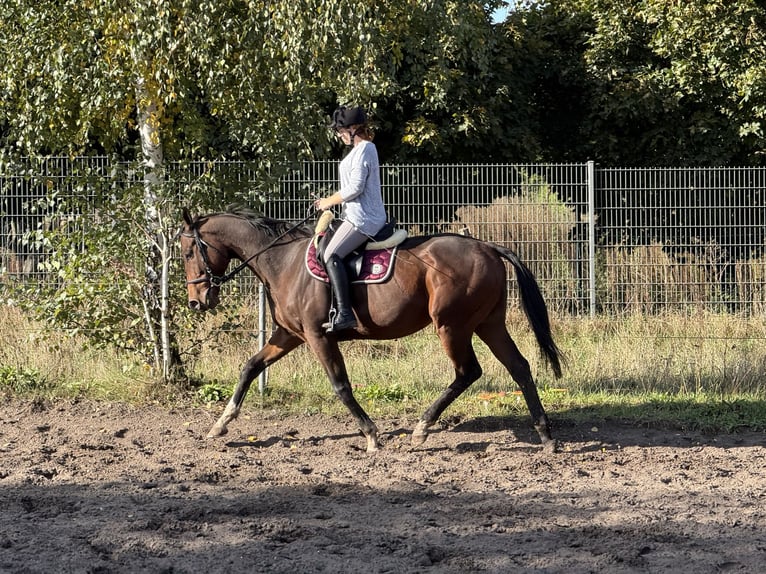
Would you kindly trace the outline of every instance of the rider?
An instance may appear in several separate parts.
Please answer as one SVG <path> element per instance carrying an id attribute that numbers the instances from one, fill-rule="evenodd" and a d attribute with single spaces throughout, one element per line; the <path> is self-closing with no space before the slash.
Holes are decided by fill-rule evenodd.
<path id="1" fill-rule="evenodd" d="M 339 165 L 340 190 L 329 197 L 318 199 L 314 202 L 315 209 L 326 210 L 337 205 L 342 205 L 341 223 L 325 249 L 323 258 L 335 299 L 336 312 L 323 327 L 329 332 L 354 328 L 358 325 L 351 307 L 349 282 L 343 258 L 381 230 L 386 222 L 386 215 L 381 192 L 379 161 L 376 147 L 372 142 L 373 136 L 363 108 L 340 106 L 333 114 L 331 127 L 344 144 L 352 148 Z"/>

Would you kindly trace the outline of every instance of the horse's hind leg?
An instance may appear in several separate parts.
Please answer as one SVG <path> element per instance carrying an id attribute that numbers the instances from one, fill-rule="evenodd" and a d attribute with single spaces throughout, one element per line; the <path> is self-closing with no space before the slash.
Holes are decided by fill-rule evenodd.
<path id="1" fill-rule="evenodd" d="M 503 364 L 520 388 L 524 397 L 532 418 L 533 424 L 539 435 L 542 443 L 546 450 L 555 451 L 557 446 L 551 435 L 549 420 L 541 402 L 528 362 L 523 356 L 510 336 L 506 328 L 503 320 L 483 324 L 477 329 L 476 333 L 487 345 L 498 360 Z"/>
<path id="2" fill-rule="evenodd" d="M 241 372 L 239 381 L 223 413 L 207 434 L 208 439 L 225 435 L 227 431 L 227 425 L 238 416 L 246 395 L 253 380 L 270 365 L 271 365 L 304 342 L 279 327 L 264 347 L 248 361 Z"/>
<path id="3" fill-rule="evenodd" d="M 424 413 L 413 431 L 410 443 L 414 446 L 418 446 L 424 443 L 427 437 L 429 428 L 434 424 L 445 409 L 474 382 L 481 376 L 482 370 L 471 344 L 471 333 L 457 333 L 451 328 L 442 326 L 437 330 L 444 348 L 453 363 L 455 370 L 455 379 L 430 406 Z"/>

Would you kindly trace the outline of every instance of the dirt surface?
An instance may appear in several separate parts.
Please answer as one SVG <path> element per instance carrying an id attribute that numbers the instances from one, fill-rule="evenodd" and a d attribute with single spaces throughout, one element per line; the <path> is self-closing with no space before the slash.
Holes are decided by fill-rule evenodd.
<path id="1" fill-rule="evenodd" d="M 766 568 L 766 438 L 764 433 L 710 436 L 684 432 L 639 429 L 617 424 L 556 427 L 562 450 L 554 455 L 543 454 L 526 420 L 490 418 L 454 421 L 433 433 L 421 450 L 411 450 L 408 439 L 415 420 L 377 420 L 385 444 L 380 453 L 366 454 L 364 440 L 349 419 L 316 416 L 284 418 L 246 409 L 224 439 L 208 440 L 203 437 L 222 408 L 177 410 L 87 402 L 54 403 L 7 401 L 0 406 L 0 572 L 309 573 L 628 572 L 764 572 Z"/>

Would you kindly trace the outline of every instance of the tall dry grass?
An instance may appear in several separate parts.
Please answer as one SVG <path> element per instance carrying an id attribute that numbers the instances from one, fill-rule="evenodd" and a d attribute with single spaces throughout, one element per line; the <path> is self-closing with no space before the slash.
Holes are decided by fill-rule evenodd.
<path id="1" fill-rule="evenodd" d="M 766 366 L 766 323 L 764 319 L 718 314 L 605 317 L 593 319 L 553 316 L 554 337 L 567 357 L 563 378 L 555 379 L 540 359 L 534 339 L 523 317 L 511 312 L 508 323 L 512 337 L 529 360 L 545 407 L 558 418 L 584 416 L 622 416 L 643 421 L 649 411 L 664 410 L 667 418 L 686 416 L 692 426 L 725 414 L 726 420 L 708 425 L 713 428 L 766 428 L 766 395 L 762 381 Z M 255 321 L 254 311 L 246 310 L 248 328 L 229 330 L 216 315 L 208 317 L 212 330 L 225 328 L 220 337 L 203 344 L 190 367 L 200 390 L 160 387 L 139 360 L 103 351 L 83 351 L 76 340 L 43 341 L 41 326 L 33 324 L 13 307 L 1 306 L 0 333 L 6 343 L 0 348 L 0 395 L 79 397 L 140 403 L 154 400 L 166 404 L 203 404 L 212 397 L 224 400 L 236 382 L 243 364 L 258 348 L 256 333 L 249 328 Z M 433 331 L 429 329 L 399 341 L 354 341 L 342 345 L 355 395 L 370 415 L 416 419 L 453 379 L 454 372 Z M 323 414 L 349 416 L 333 393 L 321 366 L 308 348 L 301 347 L 269 369 L 266 393 L 261 395 L 254 384 L 247 405 L 275 414 Z M 444 414 L 448 416 L 512 415 L 527 418 L 526 406 L 508 374 L 480 341 L 475 340 L 476 352 L 485 374 Z M 687 410 L 689 401 L 705 411 L 701 414 Z M 209 404 L 216 413 L 223 405 Z"/>
<path id="2" fill-rule="evenodd" d="M 30 394 L 68 397 L 87 396 L 92 398 L 130 401 L 143 400 L 152 396 L 153 383 L 150 369 L 131 356 L 101 349 L 89 349 L 84 347 L 84 339 L 66 337 L 31 319 L 14 305 L 2 304 L 0 308 L 0 336 L 3 342 L 0 348 L 0 394 L 16 389 Z"/>
<path id="3" fill-rule="evenodd" d="M 565 316 L 553 317 L 554 337 L 567 357 L 563 378 L 556 380 L 541 360 L 532 334 L 520 313 L 509 314 L 509 330 L 521 351 L 529 360 L 545 407 L 555 419 L 585 420 L 588 425 L 600 418 L 619 418 L 642 424 L 668 424 L 712 430 L 743 428 L 766 429 L 766 397 L 761 377 L 766 367 L 766 325 L 763 320 L 716 314 L 613 317 L 590 319 Z M 342 344 L 355 396 L 371 416 L 417 419 L 454 378 L 453 369 L 432 329 L 427 329 L 400 341 L 356 341 Z M 265 396 L 258 393 L 254 385 L 247 404 L 274 414 L 297 413 L 304 415 L 319 413 L 348 417 L 348 413 L 334 395 L 323 370 L 309 349 L 301 347 L 269 369 Z M 445 412 L 446 417 L 514 416 L 526 421 L 528 409 L 509 375 L 479 340 L 473 341 L 484 375 Z M 231 391 L 244 361 L 258 349 L 252 337 L 243 338 L 249 343 L 208 348 L 195 365 L 197 374 L 202 380 L 214 375 L 216 388 Z M 210 405 L 217 412 L 223 407 Z"/>
<path id="4" fill-rule="evenodd" d="M 449 232 L 468 234 L 479 239 L 502 245 L 516 252 L 535 274 L 551 307 L 569 311 L 580 294 L 583 254 L 581 245 L 571 239 L 577 223 L 577 216 L 573 210 L 560 201 L 546 184 L 526 185 L 522 194 L 497 198 L 488 206 L 466 206 L 457 208 L 454 221 L 441 223 L 441 228 Z M 511 291 L 515 288 L 511 280 Z"/>
<path id="5" fill-rule="evenodd" d="M 601 249 L 597 290 L 600 303 L 603 308 L 629 314 L 708 309 L 729 310 L 743 310 L 753 315 L 762 315 L 766 310 L 766 257 L 757 257 L 744 261 L 729 262 L 716 244 L 701 245 L 692 251 L 674 252 L 666 245 L 654 243 L 650 245 L 629 248 L 610 247 Z"/>
<path id="6" fill-rule="evenodd" d="M 638 398 L 650 395 L 749 396 L 765 397 L 762 373 L 766 370 L 766 321 L 762 318 L 710 313 L 649 315 L 587 318 L 561 314 L 552 316 L 553 335 L 567 358 L 563 378 L 556 380 L 541 358 L 534 337 L 521 312 L 510 312 L 508 318 L 508 329 L 522 353 L 530 362 L 538 386 L 547 397 L 547 402 L 571 406 L 571 401 L 586 403 L 595 395 Z M 454 370 L 433 330 L 428 328 L 410 337 L 395 341 L 355 341 L 342 344 L 352 384 L 368 409 L 393 414 L 419 414 L 453 380 Z M 266 398 L 253 391 L 249 400 L 262 407 L 313 412 L 318 411 L 343 414 L 343 408 L 334 396 L 322 367 L 308 348 L 301 347 L 269 369 Z M 226 335 L 228 343 L 219 340 L 198 357 L 194 368 L 197 377 L 231 388 L 237 380 L 241 366 L 258 348 L 254 332 L 232 331 Z M 517 389 L 509 375 L 482 342 L 475 338 L 474 345 L 484 373 L 460 401 L 463 409 L 474 409 L 486 394 L 510 395 Z"/>

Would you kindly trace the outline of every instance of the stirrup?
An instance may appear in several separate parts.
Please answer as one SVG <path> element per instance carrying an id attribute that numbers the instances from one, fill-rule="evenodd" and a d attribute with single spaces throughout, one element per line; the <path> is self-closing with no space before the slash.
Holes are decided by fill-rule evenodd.
<path id="1" fill-rule="evenodd" d="M 329 333 L 354 328 L 358 325 L 358 324 L 352 312 L 345 315 L 336 311 L 335 309 L 331 309 L 329 317 L 329 321 L 321 326 Z"/>
<path id="2" fill-rule="evenodd" d="M 320 326 L 327 331 L 331 330 L 337 316 L 337 311 L 335 307 L 331 307 L 328 314 L 328 320 Z"/>

